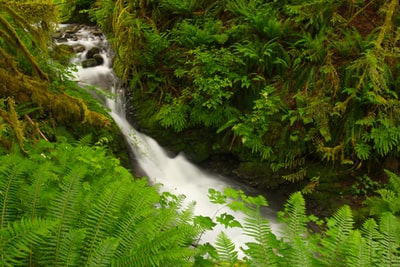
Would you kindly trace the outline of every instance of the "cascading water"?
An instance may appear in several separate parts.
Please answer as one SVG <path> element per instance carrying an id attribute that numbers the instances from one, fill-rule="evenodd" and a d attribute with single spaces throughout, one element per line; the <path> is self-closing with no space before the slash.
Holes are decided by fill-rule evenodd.
<path id="1" fill-rule="evenodd" d="M 199 215 L 214 217 L 222 213 L 226 212 L 235 216 L 238 221 L 243 222 L 243 214 L 233 212 L 229 210 L 217 207 L 208 200 L 208 189 L 211 188 L 222 191 L 227 187 L 233 187 L 240 190 L 240 185 L 232 183 L 223 177 L 205 172 L 189 162 L 183 155 L 179 155 L 171 159 L 164 150 L 159 146 L 155 140 L 137 131 L 129 124 L 125 118 L 124 110 L 123 91 L 118 84 L 118 80 L 115 75 L 112 68 L 112 58 L 108 43 L 104 36 L 92 33 L 93 27 L 83 27 L 72 35 L 62 40 L 73 47 L 81 47 L 73 61 L 76 65 L 77 70 L 75 75 L 82 87 L 89 85 L 98 87 L 112 92 L 116 97 L 112 99 L 106 99 L 105 104 L 111 109 L 110 113 L 115 121 L 118 125 L 125 136 L 134 153 L 140 167 L 146 174 L 151 182 L 161 184 L 160 190 L 170 192 L 177 195 L 184 194 L 188 202 L 196 201 L 195 213 Z M 244 235 L 241 229 L 235 228 L 230 228 L 226 229 L 220 226 L 202 236 L 200 243 L 207 242 L 214 244 L 216 236 L 220 231 L 224 231 L 236 245 L 237 250 L 247 242 L 251 240 Z M 87 58 L 88 51 L 94 47 L 99 48 L 98 52 L 99 56 L 103 59 L 99 65 L 83 68 L 82 63 Z M 278 225 L 273 222 L 274 218 L 270 216 L 271 228 L 277 232 Z"/>

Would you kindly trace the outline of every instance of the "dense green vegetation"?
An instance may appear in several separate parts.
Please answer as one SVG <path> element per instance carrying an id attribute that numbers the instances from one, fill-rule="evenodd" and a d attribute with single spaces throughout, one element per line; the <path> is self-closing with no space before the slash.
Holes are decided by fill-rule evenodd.
<path id="1" fill-rule="evenodd" d="M 328 191 L 325 187 L 318 188 L 317 183 L 330 185 L 340 178 L 339 189 L 345 183 L 350 187 L 364 175 L 380 180 L 385 177 L 383 169 L 398 170 L 399 132 L 399 27 L 400 21 L 398 0 L 357 1 L 337 0 L 277 1 L 255 0 L 197 1 L 167 0 L 130 1 L 102 0 L 95 3 L 89 15 L 108 33 L 116 52 L 115 68 L 121 77 L 130 87 L 135 99 L 131 99 L 138 124 L 163 144 L 173 149 L 183 150 L 194 159 L 201 161 L 213 154 L 229 153 L 237 157 L 243 164 L 239 171 L 249 166 L 260 169 L 265 174 L 257 183 L 269 187 L 286 181 L 300 183 L 308 189 Z M 188 144 L 175 144 L 176 136 Z M 159 131 L 164 126 L 170 131 Z M 277 175 L 281 182 L 273 181 Z M 330 177 L 321 177 L 328 172 Z"/>
<path id="2" fill-rule="evenodd" d="M 218 207 L 226 205 L 247 215 L 242 225 L 228 214 L 212 218 L 193 215 L 193 204 L 183 205 L 183 196 L 160 193 L 144 179 L 136 179 L 121 165 L 124 155 L 117 127 L 104 109 L 72 81 L 68 68 L 68 53 L 50 42 L 53 23 L 70 16 L 71 7 L 90 8 L 91 1 L 61 1 L 41 0 L 0 0 L 0 265 L 5 266 L 361 266 L 400 266 L 400 178 L 397 171 L 398 147 L 398 64 L 399 10 L 397 1 L 338 1 L 320 0 L 298 1 L 185 1 L 161 0 L 136 1 L 104 0 L 95 2 L 89 12 L 99 25 L 108 30 L 117 53 L 116 70 L 143 103 L 155 102 L 156 111 L 150 120 L 181 133 L 192 128 L 207 128 L 221 137 L 215 151 L 228 149 L 244 158 L 259 161 L 275 170 L 289 169 L 284 178 L 293 182 L 306 177 L 310 161 L 328 160 L 336 169 L 342 164 L 361 174 L 354 191 L 366 195 L 369 186 L 375 189 L 376 185 L 367 175 L 384 169 L 390 182 L 366 200 L 366 217 L 356 221 L 351 208 L 345 205 L 323 220 L 307 212 L 304 196 L 299 192 L 292 194 L 279 217 L 282 222 L 282 232 L 274 234 L 260 211 L 267 203 L 262 196 L 250 197 L 228 187 L 223 193 L 209 189 L 209 200 Z M 203 232 L 212 229 L 216 224 L 244 228 L 246 235 L 255 239 L 243 248 L 244 258 L 239 258 L 237 249 L 226 234 L 220 233 L 215 244 L 196 244 Z M 303 192 L 314 191 L 319 181 L 314 177 Z M 309 224 L 319 225 L 319 231 L 311 232 Z"/>

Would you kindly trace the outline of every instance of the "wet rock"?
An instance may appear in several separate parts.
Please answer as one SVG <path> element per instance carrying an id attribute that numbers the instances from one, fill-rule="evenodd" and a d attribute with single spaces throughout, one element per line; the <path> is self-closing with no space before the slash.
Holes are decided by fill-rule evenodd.
<path id="1" fill-rule="evenodd" d="M 74 35 L 75 34 L 83 27 L 80 25 L 73 25 L 75 24 L 68 26 L 65 28 L 65 33 L 68 34 Z"/>
<path id="2" fill-rule="evenodd" d="M 57 48 L 58 53 L 73 53 L 74 51 L 73 47 L 69 46 L 71 45 L 65 44 L 60 44 L 57 46 L 58 50 Z"/>
<path id="3" fill-rule="evenodd" d="M 91 58 L 89 59 L 83 60 L 81 63 L 83 68 L 87 68 L 94 67 L 99 65 L 96 60 L 97 59 Z"/>
<path id="4" fill-rule="evenodd" d="M 89 59 L 93 58 L 95 54 L 100 54 L 100 48 L 98 47 L 93 47 L 89 49 L 86 55 L 86 58 Z"/>
<path id="5" fill-rule="evenodd" d="M 80 53 L 85 51 L 86 49 L 84 45 L 78 44 L 74 46 L 73 49 L 75 53 Z"/>
<path id="6" fill-rule="evenodd" d="M 100 29 L 96 29 L 92 31 L 92 34 L 95 36 L 103 36 L 103 33 Z"/>
<path id="7" fill-rule="evenodd" d="M 97 63 L 97 65 L 101 65 L 105 62 L 104 61 L 103 57 L 99 54 L 94 54 L 93 57 L 93 59 L 95 59 Z"/>

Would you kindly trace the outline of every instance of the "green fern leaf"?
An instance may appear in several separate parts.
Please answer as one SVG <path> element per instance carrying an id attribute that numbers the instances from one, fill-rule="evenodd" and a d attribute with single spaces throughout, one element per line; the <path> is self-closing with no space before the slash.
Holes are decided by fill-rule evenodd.
<path id="1" fill-rule="evenodd" d="M 191 225 L 180 225 L 162 230 L 164 228 L 158 229 L 151 229 L 151 232 L 145 229 L 146 225 L 151 225 L 150 221 L 146 221 L 145 225 L 138 227 L 137 231 L 145 230 L 146 234 L 141 239 L 137 239 L 136 244 L 132 248 L 128 255 L 121 256 L 114 262 L 114 266 L 139 266 L 137 267 L 146 266 L 167 266 L 172 262 L 176 262 L 178 266 L 188 265 L 188 258 L 193 257 L 196 252 L 188 247 L 192 240 L 187 238 L 193 234 L 193 229 Z M 153 223 L 157 218 L 151 217 Z M 163 214 L 158 216 L 159 218 L 163 218 Z"/>
<path id="2" fill-rule="evenodd" d="M 160 198 L 160 196 L 156 190 L 152 187 L 148 186 L 148 183 L 144 180 L 137 180 L 131 194 L 130 205 L 126 210 L 130 210 L 125 215 L 120 217 L 116 224 L 115 232 L 115 236 L 119 238 L 120 242 L 116 254 L 117 257 L 128 254 L 130 249 L 138 242 L 137 237 L 135 233 L 137 228 L 143 223 L 145 224 L 150 222 L 148 221 L 154 213 L 154 210 L 152 209 Z"/>
<path id="3" fill-rule="evenodd" d="M 307 233 L 306 223 L 308 219 L 306 215 L 305 200 L 300 192 L 296 192 L 290 196 L 285 206 L 285 213 L 286 217 L 282 218 L 285 223 L 285 227 L 282 232 L 285 239 L 288 244 L 289 244 L 289 248 L 285 255 L 287 256 L 290 266 L 311 266 L 313 256 L 309 248 L 306 243 L 312 241 L 306 239 Z"/>
<path id="4" fill-rule="evenodd" d="M 224 232 L 220 232 L 222 233 L 219 233 L 216 239 L 215 246 L 217 250 L 219 261 L 224 263 L 229 263 L 232 265 L 237 262 L 238 258 L 238 254 L 235 250 L 235 245 L 230 239 Z"/>
<path id="5" fill-rule="evenodd" d="M 24 219 L 10 223 L 7 228 L 2 228 L 0 231 L 0 266 L 24 266 L 24 261 L 32 251 L 31 248 L 45 244 L 45 238 L 50 236 L 51 231 L 56 227 L 56 222 L 51 220 L 45 220 L 38 218 L 32 219 Z"/>
<path id="6" fill-rule="evenodd" d="M 380 241 L 382 248 L 382 255 L 380 263 L 379 261 L 379 266 L 400 266 L 400 256 L 398 251 L 400 247 L 400 223 L 398 219 L 392 213 L 386 212 L 381 215 L 379 228 L 382 234 L 382 238 Z"/>
<path id="7" fill-rule="evenodd" d="M 356 230 L 351 233 L 350 237 L 349 237 L 351 241 L 348 247 L 348 255 L 346 259 L 346 266 L 350 267 L 355 266 L 363 267 L 372 266 L 370 262 L 368 257 L 365 257 L 367 246 L 365 242 L 365 240 L 362 236 L 360 231 Z"/>
<path id="8" fill-rule="evenodd" d="M 112 261 L 114 258 L 114 254 L 117 247 L 119 243 L 119 240 L 115 238 L 107 238 L 99 244 L 99 245 L 93 253 L 85 266 L 90 267 L 107 267 L 111 266 Z"/>
<path id="9" fill-rule="evenodd" d="M 8 224 L 20 218 L 18 212 L 20 205 L 20 198 L 19 193 L 20 189 L 23 185 L 24 181 L 24 175 L 27 170 L 27 161 L 20 157 L 15 154 L 11 154 L 0 158 L 1 163 L 0 170 L 0 228 L 1 229 L 8 226 Z"/>
<path id="10" fill-rule="evenodd" d="M 374 219 L 369 219 L 363 223 L 361 230 L 362 235 L 365 242 L 365 248 L 361 248 L 362 252 L 359 255 L 358 260 L 364 264 L 364 266 L 374 266 L 379 263 L 381 259 L 379 249 L 379 242 L 382 238 L 381 234 L 378 230 L 378 225 Z M 360 246 L 364 245 L 360 241 Z"/>
<path id="11" fill-rule="evenodd" d="M 23 210 L 25 210 L 25 216 L 33 218 L 36 217 L 42 217 L 47 216 L 50 201 L 55 195 L 58 191 L 53 187 L 49 186 L 49 184 L 58 183 L 58 177 L 54 171 L 54 163 L 47 159 L 43 159 L 46 161 L 31 161 L 31 165 L 30 170 L 31 175 L 28 175 L 27 180 L 28 185 L 24 191 L 25 195 L 23 198 Z"/>
<path id="12" fill-rule="evenodd" d="M 105 239 L 107 239 L 115 226 L 117 217 L 123 205 L 129 198 L 130 193 L 132 192 L 133 184 L 125 179 L 121 179 L 111 184 L 99 195 L 97 201 L 92 206 L 88 212 L 87 218 L 85 224 L 87 229 L 85 241 L 87 245 L 84 252 L 85 262 L 89 262 L 95 252 Z"/>
<path id="13" fill-rule="evenodd" d="M 63 242 L 69 242 L 65 237 L 70 231 L 76 227 L 79 216 L 78 209 L 79 202 L 77 197 L 81 187 L 81 181 L 85 171 L 84 167 L 74 167 L 67 176 L 62 177 L 63 183 L 61 190 L 54 198 L 50 206 L 48 216 L 57 220 L 59 223 L 54 235 L 48 241 L 48 245 L 42 249 L 46 250 L 43 252 L 46 256 L 42 264 L 54 266 L 61 264 L 66 264 L 61 261 L 60 254 L 63 246 Z"/>
<path id="14" fill-rule="evenodd" d="M 61 244 L 60 251 L 60 262 L 63 262 L 65 266 L 78 267 L 82 265 L 81 260 L 81 251 L 84 245 L 83 243 L 85 236 L 85 229 L 74 229 L 65 235 Z"/>
<path id="15" fill-rule="evenodd" d="M 362 160 L 366 160 L 369 159 L 371 151 L 371 149 L 370 145 L 363 143 L 357 143 L 354 148 L 356 153 L 357 157 Z"/>
<path id="16" fill-rule="evenodd" d="M 399 195 L 400 191 L 400 176 L 395 173 L 392 172 L 388 170 L 384 170 L 387 175 L 388 175 L 389 179 L 389 184 L 391 189 Z"/>
<path id="17" fill-rule="evenodd" d="M 168 104 L 163 105 L 156 116 L 156 119 L 159 120 L 161 125 L 166 128 L 171 127 L 177 132 L 179 132 L 183 130 L 183 129 L 187 127 L 187 113 L 190 109 L 182 100 L 174 99 L 174 103 L 172 104 L 166 105 Z"/>
<path id="18" fill-rule="evenodd" d="M 246 235 L 255 239 L 255 242 L 249 242 L 245 245 L 249 248 L 244 250 L 245 254 L 249 256 L 248 263 L 252 266 L 279 266 L 279 262 L 282 260 L 277 256 L 277 251 L 279 246 L 275 235 L 272 233 L 269 221 L 262 216 L 259 208 L 256 204 L 255 208 L 250 206 L 246 212 L 244 227 L 244 231 Z"/>
<path id="19" fill-rule="evenodd" d="M 329 228 L 326 232 L 327 237 L 322 240 L 322 248 L 320 251 L 322 257 L 318 259 L 325 266 L 345 266 L 347 254 L 349 243 L 349 237 L 353 229 L 353 219 L 351 210 L 349 206 L 343 206 L 334 214 L 332 218 L 329 219 L 327 224 Z"/>

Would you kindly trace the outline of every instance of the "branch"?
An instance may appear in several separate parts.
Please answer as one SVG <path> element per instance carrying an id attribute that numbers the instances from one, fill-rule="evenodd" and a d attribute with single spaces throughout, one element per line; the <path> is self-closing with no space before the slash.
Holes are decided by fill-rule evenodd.
<path id="1" fill-rule="evenodd" d="M 37 129 L 37 130 L 39 134 L 44 140 L 49 141 L 43 133 L 39 128 L 38 126 Z M 25 117 L 32 125 L 32 126 L 36 126 L 35 122 L 26 114 Z"/>

